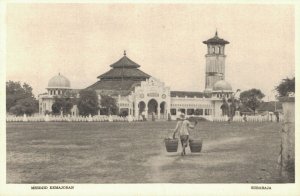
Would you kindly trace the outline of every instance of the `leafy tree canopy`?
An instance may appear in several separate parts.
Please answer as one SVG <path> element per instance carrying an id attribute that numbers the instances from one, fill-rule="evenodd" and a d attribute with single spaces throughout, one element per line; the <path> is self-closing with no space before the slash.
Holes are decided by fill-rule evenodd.
<path id="1" fill-rule="evenodd" d="M 261 90 L 253 88 L 254 89 L 246 90 L 248 91 L 243 91 L 240 95 L 240 99 L 243 105 L 249 108 L 255 112 L 256 108 L 259 106 L 262 101 L 262 100 L 265 96 L 261 91 Z"/>
<path id="2" fill-rule="evenodd" d="M 275 89 L 278 93 L 278 94 L 280 97 L 287 96 L 289 92 L 294 92 L 295 94 L 295 77 L 291 78 L 291 79 L 289 78 L 283 79 L 279 85 L 275 87 Z"/>
<path id="3" fill-rule="evenodd" d="M 29 115 L 37 111 L 38 111 L 38 102 L 34 97 L 33 93 L 32 92 L 32 88 L 29 84 L 25 83 L 22 86 L 20 82 L 9 81 L 7 82 L 6 83 L 6 111 L 12 113 L 16 115 L 29 114 Z"/>
<path id="4" fill-rule="evenodd" d="M 101 107 L 106 108 L 108 112 L 108 115 L 113 114 L 117 114 L 118 112 L 118 108 L 116 100 L 112 97 L 107 95 L 101 95 L 101 99 L 100 103 Z"/>
<path id="5" fill-rule="evenodd" d="M 73 103 L 71 99 L 72 98 L 57 97 L 56 96 L 55 101 L 52 106 L 52 112 L 55 114 L 60 114 L 61 110 L 63 113 L 64 114 L 69 114 L 73 106 Z"/>
<path id="6" fill-rule="evenodd" d="M 16 115 L 21 115 L 26 114 L 30 115 L 38 111 L 38 101 L 34 99 L 31 97 L 26 97 L 28 98 L 21 99 L 17 101 L 16 105 L 10 107 L 9 112 L 10 112 Z"/>
<path id="7" fill-rule="evenodd" d="M 79 94 L 80 94 L 80 96 L 78 100 L 78 104 L 77 104 L 80 116 L 81 115 L 85 115 L 83 116 L 90 115 L 88 114 L 94 115 L 98 113 L 99 106 L 98 97 L 96 91 L 88 89 L 83 89 L 85 90 L 81 90 Z"/>

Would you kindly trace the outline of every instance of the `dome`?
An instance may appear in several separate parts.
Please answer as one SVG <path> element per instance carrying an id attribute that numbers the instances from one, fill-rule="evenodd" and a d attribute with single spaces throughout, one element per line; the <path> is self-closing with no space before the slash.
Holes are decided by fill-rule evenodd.
<path id="1" fill-rule="evenodd" d="M 232 88 L 230 84 L 224 80 L 219 80 L 221 81 L 218 81 L 214 84 L 213 89 L 213 91 L 232 91 Z"/>
<path id="2" fill-rule="evenodd" d="M 65 77 L 59 73 L 58 75 L 51 78 L 48 83 L 48 88 L 52 88 L 65 89 L 70 89 L 71 85 L 70 86 L 70 81 Z"/>

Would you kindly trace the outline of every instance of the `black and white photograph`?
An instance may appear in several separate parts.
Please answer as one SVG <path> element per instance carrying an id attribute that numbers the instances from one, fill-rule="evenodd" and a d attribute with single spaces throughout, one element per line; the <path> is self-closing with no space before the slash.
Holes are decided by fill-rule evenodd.
<path id="1" fill-rule="evenodd" d="M 211 195 L 229 195 L 236 192 L 252 195 L 283 195 L 296 195 L 300 193 L 297 187 L 295 141 L 297 125 L 295 110 L 296 91 L 295 84 L 297 58 L 297 16 L 300 7 L 296 2 L 273 4 L 248 3 L 243 4 L 187 2 L 100 2 L 57 2 L 53 3 L 19 2 L 1 4 L 1 65 L 2 92 L 1 97 L 1 167 L 3 172 L 0 195 L 23 195 L 44 194 L 62 194 L 92 195 L 97 193 L 107 195 L 197 195 L 205 193 Z"/>

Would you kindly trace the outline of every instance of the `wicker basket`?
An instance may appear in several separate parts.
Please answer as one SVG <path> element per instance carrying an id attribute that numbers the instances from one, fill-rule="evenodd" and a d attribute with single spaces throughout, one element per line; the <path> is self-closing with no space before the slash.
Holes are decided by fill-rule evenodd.
<path id="1" fill-rule="evenodd" d="M 202 140 L 191 140 L 190 138 L 189 143 L 190 149 L 192 153 L 197 153 L 201 152 L 202 148 Z"/>
<path id="2" fill-rule="evenodd" d="M 165 141 L 165 144 L 167 152 L 177 152 L 178 148 L 178 142 L 179 140 L 177 138 L 173 139 L 167 138 L 163 141 Z"/>

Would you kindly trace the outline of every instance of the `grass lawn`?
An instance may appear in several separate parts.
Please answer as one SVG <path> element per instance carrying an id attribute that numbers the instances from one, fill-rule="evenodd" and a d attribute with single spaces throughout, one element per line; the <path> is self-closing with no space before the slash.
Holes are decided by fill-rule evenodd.
<path id="1" fill-rule="evenodd" d="M 163 141 L 165 137 L 172 134 L 172 130 L 177 122 L 150 122 L 120 123 L 92 122 L 88 123 L 64 122 L 51 123 L 42 122 L 38 123 L 7 123 L 7 183 L 278 183 L 277 160 L 280 148 L 280 137 L 281 123 L 222 123 L 200 122 L 191 134 L 192 139 L 203 138 L 203 148 L 201 153 L 190 153 L 189 148 L 185 157 L 180 156 L 180 150 L 176 153 L 167 153 Z"/>

